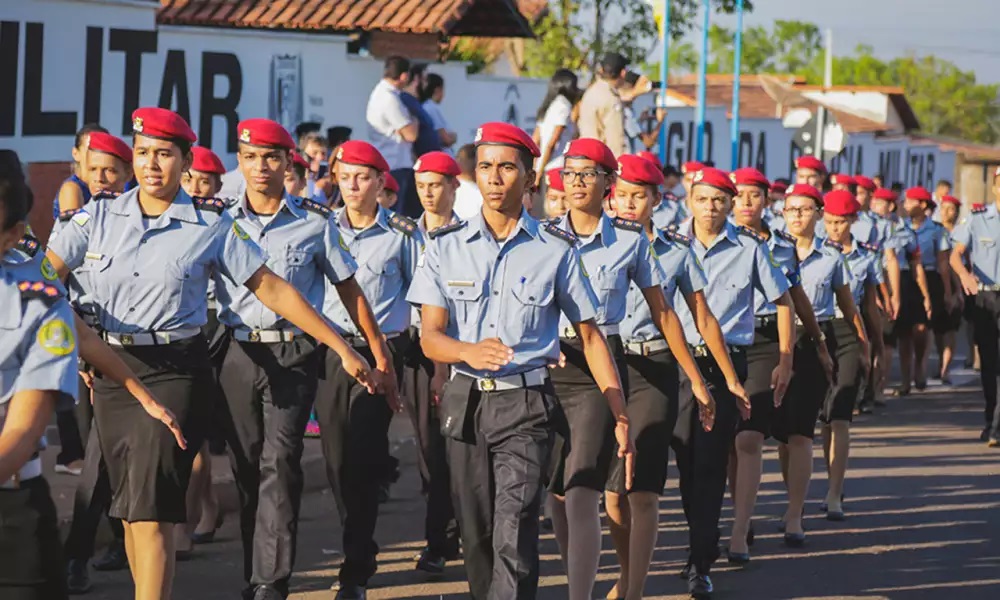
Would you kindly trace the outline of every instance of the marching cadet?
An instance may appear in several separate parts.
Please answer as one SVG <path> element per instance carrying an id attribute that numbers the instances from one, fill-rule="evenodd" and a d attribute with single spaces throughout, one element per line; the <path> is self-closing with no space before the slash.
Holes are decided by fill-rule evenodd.
<path id="1" fill-rule="evenodd" d="M 658 189 L 662 190 L 661 199 L 653 208 L 652 219 L 653 226 L 658 229 L 666 228 L 672 225 L 679 225 L 687 215 L 684 209 L 683 203 L 672 191 L 673 187 L 661 182 Z M 665 181 L 665 170 L 656 154 L 646 150 L 635 153 L 635 155 L 652 163 L 663 176 Z"/>
<path id="2" fill-rule="evenodd" d="M 291 161 L 289 169 L 285 174 L 285 190 L 288 195 L 296 197 L 305 197 L 308 185 L 307 175 L 310 165 L 298 152 L 293 150 L 291 154 Z"/>
<path id="3" fill-rule="evenodd" d="M 209 198 L 215 198 L 222 189 L 222 176 L 227 172 L 221 160 L 211 149 L 200 146 L 193 146 L 191 150 L 192 156 L 192 164 L 189 170 L 184 173 L 182 180 L 182 187 L 186 193 L 192 197 Z"/>
<path id="4" fill-rule="evenodd" d="M 624 350 L 619 332 L 620 324 L 627 314 L 626 299 L 631 282 L 640 289 L 649 306 L 653 321 L 668 342 L 672 352 L 692 383 L 693 392 L 701 404 L 708 405 L 711 397 L 685 343 L 679 320 L 665 299 L 662 287 L 664 274 L 652 256 L 650 244 L 639 224 L 603 214 L 602 203 L 614 185 L 618 162 L 608 147 L 595 138 L 577 138 L 567 148 L 562 175 L 570 211 L 552 224 L 572 238 L 598 295 L 598 313 L 595 321 L 606 338 L 620 376 L 625 373 Z M 612 415 L 602 397 L 601 387 L 589 370 L 583 345 L 571 323 L 565 320 L 561 324 L 560 349 L 566 358 L 565 363 L 552 370 L 552 380 L 569 425 L 569 436 L 565 436 L 549 495 L 548 508 L 569 580 L 569 598 L 590 600 L 599 562 L 601 530 L 599 510 L 600 496 L 606 486 L 614 447 Z M 631 488 L 631 481 L 626 481 L 623 490 Z"/>
<path id="5" fill-rule="evenodd" d="M 387 172 L 385 175 L 385 182 L 378 196 L 378 204 L 382 207 L 388 210 L 392 210 L 396 206 L 399 190 L 399 184 L 391 174 Z"/>
<path id="6" fill-rule="evenodd" d="M 99 202 L 78 211 L 50 245 L 47 255 L 60 279 L 71 270 L 86 274 L 102 334 L 119 356 L 177 416 L 190 443 L 189 450 L 177 450 L 171 435 L 142 418 L 125 387 L 101 377 L 94 381 L 95 419 L 114 494 L 110 515 L 125 520 L 126 544 L 138 599 L 170 597 L 175 557 L 172 526 L 186 521 L 185 495 L 194 454 L 200 446 L 210 414 L 214 379 L 201 327 L 206 323 L 208 278 L 212 271 L 250 288 L 273 312 L 293 318 L 293 324 L 342 353 L 352 372 L 372 386 L 373 377 L 366 362 L 345 344 L 293 287 L 266 268 L 262 251 L 225 211 L 222 201 L 193 199 L 180 188 L 182 173 L 191 167 L 190 147 L 197 137 L 183 118 L 164 108 L 138 108 L 133 114 L 133 151 L 139 186 L 114 200 Z"/>
<path id="7" fill-rule="evenodd" d="M 957 332 L 961 326 L 966 299 L 957 275 L 949 266 L 948 271 L 952 293 L 952 302 L 945 307 L 944 329 L 941 333 L 935 332 L 935 342 L 940 358 L 940 364 L 937 373 L 943 384 L 948 385 L 952 383 L 950 377 L 950 368 L 954 353 Z M 941 224 L 950 240 L 950 236 L 956 225 L 961 209 L 961 201 L 956 197 L 946 194 L 941 197 L 938 215 Z M 974 349 L 975 345 L 972 335 L 972 331 L 970 327 L 966 333 L 968 340 L 968 348 Z M 967 357 L 967 361 L 974 359 L 974 350 Z"/>
<path id="8" fill-rule="evenodd" d="M 937 336 L 943 335 L 949 328 L 949 312 L 955 301 L 952 295 L 951 274 L 948 264 L 951 245 L 949 233 L 940 223 L 931 219 L 929 215 L 936 206 L 929 191 L 920 185 L 906 190 L 903 206 L 904 212 L 908 215 L 903 222 L 915 233 L 920 250 L 921 262 L 924 269 L 927 289 L 929 293 L 930 311 L 914 313 L 911 328 L 904 332 L 899 332 L 901 369 L 904 377 L 910 372 L 908 367 L 913 366 L 916 389 L 921 390 L 927 386 L 927 362 L 929 346 L 929 328 Z"/>
<path id="9" fill-rule="evenodd" d="M 652 314 L 642 290 L 633 283 L 629 288 L 624 319 L 621 324 L 628 384 L 627 411 L 636 444 L 635 473 L 631 487 L 625 488 L 624 460 L 615 460 L 605 487 L 605 501 L 612 538 L 619 561 L 620 572 L 617 584 L 607 595 L 611 598 L 641 598 L 658 534 L 658 498 L 663 492 L 666 480 L 670 438 L 677 420 L 680 381 L 678 363 Z M 707 343 L 722 364 L 732 367 L 719 324 L 709 309 L 702 290 L 706 282 L 702 271 L 690 250 L 690 240 L 670 229 L 654 229 L 652 218 L 654 207 L 661 199 L 659 188 L 663 180 L 662 172 L 651 162 L 636 156 L 620 156 L 614 196 L 622 217 L 639 223 L 665 276 L 662 286 L 667 303 L 685 302 L 696 315 L 699 331 L 704 332 Z M 706 405 L 699 405 L 701 426 L 711 430 L 714 420 L 714 401 Z"/>
<path id="10" fill-rule="evenodd" d="M 962 219 L 952 234 L 953 248 L 949 264 L 959 276 L 963 289 L 967 295 L 974 297 L 973 320 L 976 341 L 979 350 L 981 369 L 981 377 L 985 401 L 984 415 L 986 423 L 980 438 L 991 447 L 1000 447 L 1000 404 L 997 400 L 998 348 L 1000 312 L 1000 206 L 1000 167 L 993 173 L 993 191 L 997 202 L 988 206 L 981 205 L 974 207 L 970 215 Z M 972 269 L 967 268 L 961 260 L 968 250 Z"/>
<path id="11" fill-rule="evenodd" d="M 562 216 L 567 212 L 565 187 L 562 180 L 561 167 L 547 171 L 545 175 L 546 181 L 546 187 L 544 205 L 544 214 L 547 219 L 556 219 Z"/>
<path id="12" fill-rule="evenodd" d="M 854 195 L 844 189 L 827 193 L 824 197 L 823 219 L 828 241 L 839 245 L 851 276 L 849 284 L 854 304 L 863 314 L 872 350 L 872 355 L 865 355 L 850 324 L 845 321 L 842 310 L 837 310 L 833 324 L 838 370 L 837 377 L 824 401 L 821 414 L 824 454 L 828 477 L 828 489 L 823 507 L 829 521 L 842 521 L 844 517 L 842 499 L 850 446 L 850 428 L 856 401 L 865 382 L 863 362 L 873 361 L 870 371 L 872 380 L 879 380 L 878 372 L 882 369 L 881 358 L 884 354 L 880 313 L 876 303 L 878 288 L 883 280 L 879 247 L 859 240 L 851 233 L 861 208 Z"/>
<path id="13" fill-rule="evenodd" d="M 707 284 L 705 295 L 712 314 L 716 315 L 728 346 L 733 372 L 717 360 L 697 328 L 695 317 L 683 303 L 676 306 L 689 344 L 716 400 L 716 423 L 710 432 L 694 424 L 695 416 L 685 389 L 672 443 L 680 476 L 682 503 L 689 529 L 689 555 L 682 574 L 688 581 L 689 592 L 696 598 L 710 598 L 713 592 L 709 570 L 719 555 L 719 519 L 726 486 L 727 464 L 740 416 L 747 419 L 751 413 L 750 401 L 741 385 L 747 376 L 746 348 L 754 341 L 754 307 L 757 295 L 779 306 L 789 307 L 788 282 L 760 235 L 728 221 L 737 190 L 726 173 L 714 168 L 706 168 L 693 174 L 690 201 L 692 219 L 681 227 L 679 232 L 692 240 L 691 248 L 706 274 Z M 776 377 L 776 394 L 781 395 L 788 382 Z"/>
<path id="14" fill-rule="evenodd" d="M 385 376 L 385 394 L 375 394 L 359 385 L 340 366 L 336 356 L 327 354 L 324 377 L 317 388 L 315 411 L 320 430 L 327 471 L 343 526 L 344 561 L 340 568 L 338 600 L 364 599 L 367 582 L 377 569 L 378 547 L 374 540 L 380 483 L 388 478 L 390 467 L 388 429 L 393 413 L 399 410 L 396 386 L 409 346 L 410 308 L 405 299 L 423 244 L 416 222 L 381 206 L 377 200 L 389 170 L 386 160 L 370 143 L 351 139 L 337 149 L 337 181 L 345 206 L 334 215 L 346 248 L 358 266 L 356 279 L 373 310 L 381 336 L 372 337 L 371 331 L 357 328 L 349 301 L 328 291 L 324 303 L 324 314 L 351 344 Z M 377 349 L 387 343 L 389 354 Z"/>
<path id="15" fill-rule="evenodd" d="M 598 303 L 575 245 L 578 238 L 553 224 L 541 225 L 524 210 L 521 198 L 534 181 L 533 160 L 541 154 L 529 135 L 519 128 L 503 123 L 487 123 L 477 131 L 477 182 L 484 199 L 481 214 L 433 232 L 407 300 L 422 307 L 422 347 L 430 359 L 453 365 L 452 375 L 441 400 L 442 431 L 448 438 L 448 453 L 472 598 L 482 600 L 535 599 L 539 574 L 538 540 L 541 491 L 550 461 L 556 431 L 567 432 L 547 366 L 559 361 L 560 311 L 569 320 L 582 343 L 583 353 L 613 415 L 620 456 L 633 454 L 621 384 L 609 347 L 596 323 Z M 627 460 L 626 477 L 631 480 L 631 459 Z"/>
<path id="16" fill-rule="evenodd" d="M 898 319 L 902 306 L 902 264 L 916 259 L 912 254 L 915 244 L 915 237 L 900 231 L 900 224 L 896 212 L 897 194 L 889 188 L 879 187 L 873 192 L 870 204 L 871 212 L 882 228 L 881 241 L 883 252 L 883 264 L 891 298 L 887 312 L 890 320 L 894 322 Z M 895 331 L 888 332 L 888 339 L 895 345 Z M 903 250 L 906 261 L 900 262 L 897 250 Z M 892 361 L 886 360 L 882 363 L 888 365 Z"/>
<path id="17" fill-rule="evenodd" d="M 841 190 L 851 192 L 853 193 L 852 187 L 856 185 L 855 177 L 845 174 L 841 174 L 831 174 L 829 178 L 830 186 L 830 190 Z"/>
<path id="18" fill-rule="evenodd" d="M 240 498 L 240 518 L 243 541 L 244 577 L 249 586 L 243 595 L 249 600 L 286 598 L 294 564 L 298 515 L 303 483 L 301 464 L 304 432 L 315 396 L 319 365 L 316 340 L 268 308 L 247 289 L 223 277 L 215 277 L 220 308 L 219 319 L 229 339 L 219 377 L 225 401 L 220 413 Z M 370 339 L 382 338 L 372 313 L 355 278 L 356 265 L 342 240 L 331 210 L 315 202 L 286 194 L 283 183 L 295 141 L 281 125 L 268 119 L 250 119 L 239 123 L 238 164 L 247 183 L 244 196 L 227 211 L 239 228 L 268 255 L 268 268 L 294 286 L 312 307 L 322 304 L 325 282 L 331 283 L 330 292 L 343 297 L 349 316 Z M 375 356 L 386 362 L 389 356 L 384 344 L 375 344 Z"/>
<path id="19" fill-rule="evenodd" d="M 822 161 L 815 157 L 810 155 L 803 155 L 794 160 L 796 184 L 807 184 L 819 190 L 823 188 L 824 182 L 827 176 L 827 170 L 825 165 Z"/>
<path id="20" fill-rule="evenodd" d="M 790 307 L 771 303 L 761 296 L 756 294 L 754 310 L 755 333 L 752 345 L 746 349 L 747 374 L 745 386 L 751 402 L 750 418 L 739 421 L 729 468 L 734 508 L 734 521 L 727 557 L 728 563 L 742 565 L 750 561 L 749 547 L 755 536 L 752 519 L 762 472 L 763 442 L 771 435 L 777 407 L 782 404 L 791 375 L 795 337 L 795 323 Z M 812 339 L 822 339 L 824 335 L 818 324 L 809 299 L 802 287 L 795 247 L 795 237 L 785 231 L 771 229 L 762 220 L 770 183 L 761 172 L 752 168 L 740 168 L 730 175 L 738 190 L 733 207 L 733 222 L 754 232 L 766 240 L 767 246 L 789 283 L 788 292 L 796 313 L 806 332 Z M 827 379 L 833 380 L 834 362 L 824 345 L 818 345 L 817 350 Z"/>
<path id="21" fill-rule="evenodd" d="M 78 130 L 74 139 L 74 145 L 71 152 L 73 160 L 73 173 L 61 185 L 57 196 L 53 204 L 53 216 L 57 220 L 60 213 L 79 208 L 85 205 L 90 199 L 92 194 L 87 181 L 87 155 L 90 134 L 97 132 L 108 134 L 107 130 L 96 123 L 88 123 Z"/>
<path id="22" fill-rule="evenodd" d="M 705 168 L 705 165 L 698 161 L 688 161 L 683 164 L 681 168 L 682 176 L 682 183 L 685 193 L 684 199 L 686 203 L 690 198 L 692 185 L 695 174 Z M 688 211 L 692 208 L 688 205 Z"/>
<path id="23" fill-rule="evenodd" d="M 403 395 L 417 435 L 420 451 L 418 465 L 426 498 L 425 535 L 427 544 L 418 557 L 416 569 L 435 575 L 442 574 L 447 561 L 457 559 L 460 551 L 459 531 L 451 496 L 451 481 L 445 439 L 440 430 L 438 407 L 444 386 L 448 379 L 450 371 L 449 365 L 427 359 L 419 345 L 419 336 L 414 336 L 415 345 L 410 349 L 404 374 Z M 443 152 L 436 151 L 424 154 L 413 165 L 417 195 L 425 211 L 417 222 L 422 235 L 460 222 L 453 209 L 461 169 L 453 157 Z M 418 335 L 420 327 L 419 312 L 415 307 L 411 317 Z"/>
<path id="24" fill-rule="evenodd" d="M 816 226 L 823 203 L 819 190 L 807 184 L 796 184 L 787 191 L 784 211 L 789 231 L 796 239 L 796 252 L 799 262 L 803 288 L 810 300 L 823 334 L 819 339 L 801 336 L 796 345 L 794 358 L 795 370 L 787 398 L 777 410 L 772 432 L 779 444 L 779 455 L 788 495 L 788 505 L 783 518 L 784 544 L 794 548 L 803 547 L 806 538 L 802 524 L 804 506 L 812 473 L 812 453 L 815 424 L 825 398 L 833 383 L 825 375 L 817 350 L 818 344 L 825 344 L 831 354 L 846 361 L 837 365 L 839 379 L 843 378 L 846 385 L 855 385 L 857 362 L 866 373 L 869 361 L 859 361 L 860 356 L 869 356 L 870 350 L 861 316 L 856 310 L 850 286 L 851 275 L 842 254 L 844 248 L 838 243 L 815 236 Z M 839 501 L 829 505 L 830 509 L 839 509 Z M 843 317 L 837 318 L 837 307 Z"/>

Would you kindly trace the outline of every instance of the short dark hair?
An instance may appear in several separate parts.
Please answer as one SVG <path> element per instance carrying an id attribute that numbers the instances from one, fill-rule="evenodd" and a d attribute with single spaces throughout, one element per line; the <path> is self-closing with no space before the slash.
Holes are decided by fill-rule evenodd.
<path id="1" fill-rule="evenodd" d="M 108 130 L 97 123 L 86 123 L 76 132 L 74 140 L 74 147 L 79 148 L 83 142 L 85 136 L 94 132 L 109 133 Z"/>
<path id="2" fill-rule="evenodd" d="M 338 125 L 327 128 L 327 137 L 331 147 L 335 147 L 351 139 L 352 131 L 351 127 Z"/>
<path id="3" fill-rule="evenodd" d="M 903 191 L 904 188 L 903 183 L 899 182 L 893 182 L 891 185 L 890 189 L 897 194 Z"/>
<path id="4" fill-rule="evenodd" d="M 319 122 L 307 121 L 298 124 L 295 128 L 295 135 L 297 139 L 301 138 L 308 134 L 320 131 L 321 125 Z"/>
<path id="5" fill-rule="evenodd" d="M 426 71 L 427 67 L 427 63 L 412 63 L 408 70 L 408 71 L 412 80 L 423 75 Z"/>
<path id="6" fill-rule="evenodd" d="M 603 56 L 599 64 L 605 79 L 616 79 L 619 75 L 628 65 L 628 61 L 624 56 L 619 53 L 609 52 Z"/>
<path id="7" fill-rule="evenodd" d="M 0 150 L 0 206 L 3 206 L 3 220 L 0 224 L 0 231 L 7 231 L 19 223 L 26 220 L 30 212 L 33 201 L 33 197 L 26 183 L 22 166 L 19 157 L 14 150 Z"/>
<path id="8" fill-rule="evenodd" d="M 177 138 L 160 138 L 153 136 L 146 136 L 155 139 L 162 139 L 172 143 L 177 146 L 183 156 L 187 156 L 191 153 L 192 142 L 185 139 Z M 132 138 L 132 145 L 135 146 L 136 133 L 133 133 Z"/>
<path id="9" fill-rule="evenodd" d="M 668 164 L 663 167 L 662 171 L 665 178 L 666 177 L 674 176 L 678 177 L 682 177 L 682 173 L 675 167 L 672 165 Z"/>
<path id="10" fill-rule="evenodd" d="M 291 165 L 293 170 L 299 178 L 306 178 L 306 167 L 298 163 L 293 161 Z"/>
<path id="11" fill-rule="evenodd" d="M 406 58 L 398 55 L 388 56 L 384 63 L 383 77 L 392 80 L 398 80 L 402 75 L 410 70 L 411 62 Z"/>
<path id="12" fill-rule="evenodd" d="M 773 183 L 776 184 L 780 184 L 778 183 L 785 185 L 786 187 L 790 185 L 791 183 L 789 179 L 785 178 L 776 178 Z"/>
<path id="13" fill-rule="evenodd" d="M 476 148 L 474 144 L 466 144 L 461 146 L 456 153 L 456 161 L 459 165 L 464 175 L 471 176 L 474 174 L 476 161 Z"/>
<path id="14" fill-rule="evenodd" d="M 937 181 L 936 186 L 936 187 L 947 186 L 950 190 L 953 186 L 951 181 L 945 179 L 941 179 Z"/>
<path id="15" fill-rule="evenodd" d="M 441 75 L 434 73 L 428 73 L 422 90 L 420 90 L 420 101 L 425 102 L 432 97 L 437 90 L 444 87 L 444 81 Z"/>
<path id="16" fill-rule="evenodd" d="M 640 74 L 630 70 L 631 71 L 627 71 L 625 78 L 625 82 L 630 86 L 635 86 L 641 76 Z"/>

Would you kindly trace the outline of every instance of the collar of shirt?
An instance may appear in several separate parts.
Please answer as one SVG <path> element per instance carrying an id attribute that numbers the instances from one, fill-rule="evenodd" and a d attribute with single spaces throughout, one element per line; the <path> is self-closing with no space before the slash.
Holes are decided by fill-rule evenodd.
<path id="1" fill-rule="evenodd" d="M 716 246 L 722 239 L 726 239 L 733 245 L 739 245 L 738 241 L 739 233 L 736 227 L 727 219 L 724 223 L 722 231 L 716 237 L 709 246 L 705 247 L 698 239 L 695 235 L 693 229 L 693 218 L 689 218 L 683 222 L 680 228 L 686 236 L 690 238 L 694 247 L 703 248 L 706 253 Z"/>
<path id="2" fill-rule="evenodd" d="M 381 87 L 382 89 L 391 93 L 395 95 L 399 96 L 401 92 L 395 86 L 385 79 L 381 79 L 377 85 L 377 87 Z"/>
<path id="3" fill-rule="evenodd" d="M 927 218 L 918 226 L 914 226 L 914 224 L 911 218 L 907 217 L 904 221 L 905 225 L 912 230 L 916 232 L 920 232 L 927 228 L 933 227 L 934 222 L 931 219 Z"/>
<path id="4" fill-rule="evenodd" d="M 162 229 L 169 225 L 170 219 L 195 224 L 201 220 L 192 199 L 183 189 L 179 189 L 167 210 L 159 216 L 150 218 L 149 229 Z M 127 221 L 132 227 L 142 231 L 146 229 L 142 223 L 143 216 L 138 198 L 140 189 L 136 188 L 115 199 L 108 201 L 108 211 L 117 215 L 127 217 Z"/>
<path id="5" fill-rule="evenodd" d="M 380 205 L 377 205 L 377 210 L 374 222 L 370 225 L 360 230 L 353 228 L 348 219 L 346 207 L 341 208 L 337 214 L 337 222 L 340 228 L 341 235 L 346 235 L 350 240 L 369 231 L 374 227 L 377 226 L 384 230 L 389 231 L 391 228 L 389 224 L 389 211 Z"/>
<path id="6" fill-rule="evenodd" d="M 825 239 L 818 236 L 813 237 L 812 247 L 809 254 L 805 258 L 801 258 L 799 262 L 804 263 L 809 260 L 812 259 L 818 255 L 822 255 L 822 249 L 825 242 Z M 796 252 L 798 251 L 798 247 L 796 245 Z"/>
<path id="7" fill-rule="evenodd" d="M 417 221 L 417 226 L 421 233 L 425 234 L 429 233 L 425 222 L 426 212 L 422 213 Z M 458 216 L 452 211 L 450 220 L 444 225 L 454 224 L 458 222 L 459 220 Z"/>
<path id="8" fill-rule="evenodd" d="M 586 246 L 597 241 L 604 247 L 609 247 L 615 242 L 614 227 L 610 219 L 606 214 L 602 214 L 599 222 L 593 233 L 589 236 L 585 237 L 573 231 L 570 221 L 570 213 L 568 212 L 556 222 L 558 227 L 577 236 L 580 240 L 582 246 Z"/>
<path id="9" fill-rule="evenodd" d="M 481 211 L 467 221 L 468 224 L 464 233 L 466 241 L 470 241 L 476 237 L 480 237 L 491 240 L 495 239 L 489 230 L 482 215 Z M 522 208 L 517 224 L 509 237 L 504 242 L 512 240 L 522 231 L 535 238 L 539 235 L 538 229 L 539 225 L 538 221 L 528 215 L 527 211 Z"/>
<path id="10" fill-rule="evenodd" d="M 283 192 L 279 206 L 274 216 L 276 217 L 284 211 L 290 214 L 297 219 L 301 219 L 306 217 L 306 212 L 301 206 L 301 199 L 293 196 L 289 196 L 287 192 Z M 256 221 L 259 215 L 251 210 L 248 198 L 245 193 L 234 207 L 236 213 L 234 217 L 242 216 L 252 221 Z M 275 222 L 272 220 L 268 225 Z"/>

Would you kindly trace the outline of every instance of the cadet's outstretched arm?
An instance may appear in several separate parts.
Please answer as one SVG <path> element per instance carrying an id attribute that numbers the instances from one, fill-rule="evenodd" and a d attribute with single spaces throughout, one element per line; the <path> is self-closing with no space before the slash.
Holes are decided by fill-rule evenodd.
<path id="1" fill-rule="evenodd" d="M 335 286 L 339 296 L 352 321 L 368 342 L 376 362 L 376 367 L 390 373 L 394 371 L 392 358 L 385 339 L 380 329 L 372 308 L 360 287 L 355 277 L 351 277 L 346 280 L 339 282 Z"/>
<path id="2" fill-rule="evenodd" d="M 60 392 L 48 390 L 25 390 L 14 394 L 8 403 L 7 411 L 3 427 L 0 431 L 0 482 L 7 481 L 16 474 L 38 448 L 38 443 L 51 419 Z"/>
<path id="3" fill-rule="evenodd" d="M 447 308 L 424 304 L 421 308 L 421 347 L 427 357 L 436 363 L 450 364 L 465 363 L 474 369 L 484 371 L 497 371 L 513 359 L 513 350 L 505 345 L 497 338 L 489 338 L 473 344 L 456 340 L 446 334 L 449 315 Z"/>

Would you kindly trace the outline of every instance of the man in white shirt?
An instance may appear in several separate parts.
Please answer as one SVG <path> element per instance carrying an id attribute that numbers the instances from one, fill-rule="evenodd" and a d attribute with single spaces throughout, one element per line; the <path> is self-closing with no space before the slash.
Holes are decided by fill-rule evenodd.
<path id="1" fill-rule="evenodd" d="M 384 63 L 383 79 L 375 86 L 369 98 L 366 113 L 369 140 L 379 151 L 388 163 L 391 173 L 400 186 L 398 210 L 406 214 L 405 208 L 414 206 L 417 202 L 412 167 L 414 161 L 412 143 L 417 139 L 419 124 L 417 120 L 405 107 L 400 97 L 400 90 L 409 84 L 410 61 L 400 56 L 390 56 Z"/>
<path id="2" fill-rule="evenodd" d="M 456 160 L 460 167 L 462 172 L 458 177 L 459 185 L 456 194 L 453 210 L 460 220 L 467 220 L 480 212 L 482 207 L 483 199 L 475 180 L 475 170 L 476 152 L 474 144 L 468 144 L 461 147 L 456 154 Z"/>

